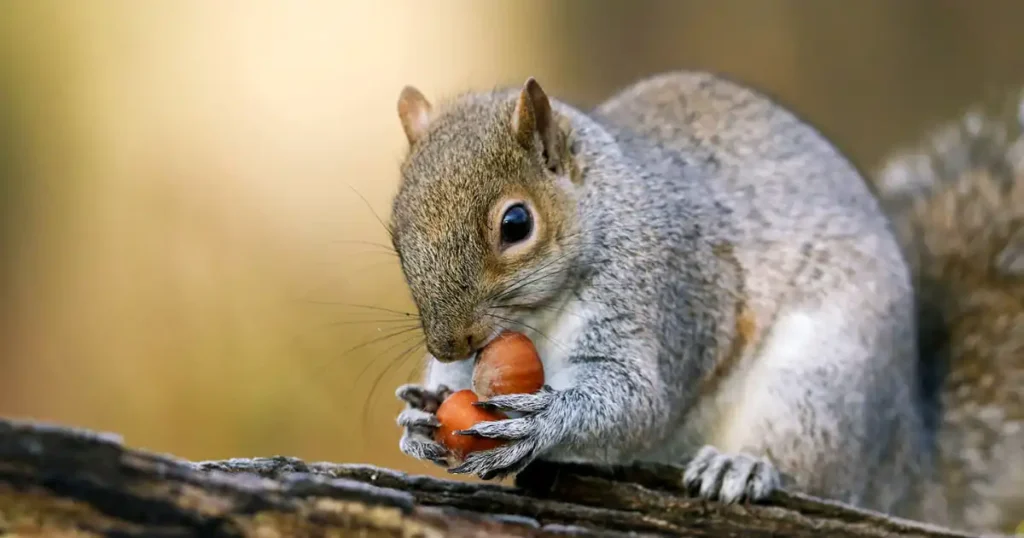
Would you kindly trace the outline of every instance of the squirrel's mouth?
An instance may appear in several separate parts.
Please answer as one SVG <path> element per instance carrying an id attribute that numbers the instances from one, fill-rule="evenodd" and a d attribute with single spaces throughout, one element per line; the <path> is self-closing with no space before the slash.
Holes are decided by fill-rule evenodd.
<path id="1" fill-rule="evenodd" d="M 482 341 L 478 348 L 473 352 L 470 358 L 474 360 L 478 357 L 479 353 L 497 338 L 505 330 L 497 326 L 486 339 Z"/>

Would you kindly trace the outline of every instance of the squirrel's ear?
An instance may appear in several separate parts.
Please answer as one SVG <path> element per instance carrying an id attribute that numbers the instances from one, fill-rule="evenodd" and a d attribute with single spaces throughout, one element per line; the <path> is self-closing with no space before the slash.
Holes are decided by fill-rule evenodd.
<path id="1" fill-rule="evenodd" d="M 431 105 L 421 92 L 412 86 L 405 86 L 400 93 L 397 105 L 399 117 L 409 145 L 413 144 L 420 139 L 428 126 L 430 121 Z"/>
<path id="2" fill-rule="evenodd" d="M 524 85 L 518 97 L 511 119 L 511 129 L 518 143 L 525 149 L 534 149 L 539 140 L 541 153 L 547 167 L 556 173 L 559 169 L 561 154 L 561 142 L 558 131 L 558 126 L 548 98 L 544 91 L 534 78 L 530 76 Z"/>

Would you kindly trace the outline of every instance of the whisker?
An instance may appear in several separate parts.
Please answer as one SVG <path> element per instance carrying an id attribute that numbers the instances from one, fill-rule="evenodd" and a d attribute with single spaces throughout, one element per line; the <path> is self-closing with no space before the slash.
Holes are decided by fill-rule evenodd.
<path id="1" fill-rule="evenodd" d="M 364 203 L 392 240 L 394 240 L 394 235 L 392 229 L 383 221 L 363 195 L 351 185 L 345 182 L 343 182 L 346 186 L 352 190 Z"/>
<path id="2" fill-rule="evenodd" d="M 541 265 L 537 267 L 508 284 L 495 298 L 499 300 L 515 292 L 536 280 L 531 278 L 564 259 L 568 254 L 564 254 L 546 261 Z"/>
<path id="3" fill-rule="evenodd" d="M 426 368 L 428 365 L 427 361 L 424 361 L 419 368 L 414 368 L 410 375 L 406 379 L 406 383 L 413 383 L 418 379 L 422 379 L 426 373 Z M 421 345 L 425 345 L 425 338 L 421 344 Z"/>
<path id="4" fill-rule="evenodd" d="M 320 329 L 339 326 L 365 324 L 369 324 L 380 323 L 384 324 L 401 323 L 410 324 L 410 326 L 417 325 L 419 324 L 419 320 L 400 318 L 395 318 L 393 319 L 382 319 L 360 320 L 347 320 L 330 322 L 318 327 Z"/>
<path id="5" fill-rule="evenodd" d="M 552 266 L 578 253 L 570 248 L 559 255 L 547 260 L 539 266 L 520 276 L 504 287 L 504 289 L 493 297 L 496 300 L 501 300 L 506 298 L 520 289 L 548 276 L 556 273 L 559 269 Z M 592 261 L 591 265 L 595 264 L 600 265 L 602 261 Z"/>
<path id="6" fill-rule="evenodd" d="M 410 327 L 396 330 L 382 336 L 360 344 L 346 350 L 341 355 L 346 355 L 351 352 L 379 342 L 385 341 L 391 338 L 394 338 L 404 334 L 419 330 L 419 327 Z M 358 376 L 355 381 L 358 382 Z"/>
<path id="7" fill-rule="evenodd" d="M 501 310 L 511 310 L 515 309 L 524 310 L 542 311 L 555 312 L 561 314 L 571 315 L 578 319 L 584 319 L 581 314 L 568 310 L 566 306 L 547 303 L 532 304 L 520 303 L 515 303 L 511 304 L 496 304 L 491 306 L 491 308 Z"/>
<path id="8" fill-rule="evenodd" d="M 309 300 L 308 303 L 335 306 L 346 306 L 356 308 L 360 308 L 395 314 L 411 318 L 420 319 L 418 314 L 392 309 L 367 305 L 327 301 L 323 301 Z"/>
<path id="9" fill-rule="evenodd" d="M 365 403 L 362 418 L 362 424 L 364 433 L 369 425 L 369 417 L 374 395 L 381 382 L 391 370 L 393 366 L 404 364 L 405 359 L 412 356 L 414 351 L 422 346 L 425 340 L 421 339 L 415 344 L 406 349 L 394 359 L 388 362 L 384 369 L 377 376 L 373 382 Z"/>
<path id="10" fill-rule="evenodd" d="M 367 323 L 401 323 L 402 325 L 388 327 L 389 331 L 397 331 L 389 334 L 397 335 L 408 330 L 418 329 L 421 326 L 419 320 L 401 319 L 396 319 L 392 320 L 372 320 L 364 322 L 360 321 L 352 321 L 348 320 L 331 322 L 320 325 L 311 330 L 316 331 L 327 329 L 332 327 L 352 324 Z M 347 354 L 363 345 L 368 345 L 373 343 L 378 340 L 373 340 L 342 351 L 342 355 Z M 302 335 L 296 335 L 290 339 L 292 344 L 296 344 Z M 382 337 L 387 338 L 387 334 Z"/>
<path id="11" fill-rule="evenodd" d="M 496 315 L 489 312 L 484 315 L 486 315 L 495 319 L 502 320 L 524 327 L 535 332 L 559 348 L 563 352 L 567 350 L 563 344 L 553 339 L 545 333 L 526 323 L 506 317 Z"/>
<path id="12" fill-rule="evenodd" d="M 425 340 L 424 338 L 414 350 L 420 350 L 419 353 L 411 353 L 402 358 L 403 364 L 418 358 L 421 359 L 426 356 L 425 345 Z M 421 373 L 422 367 L 426 362 L 422 360 L 417 360 L 414 364 L 411 370 L 411 374 Z"/>
<path id="13" fill-rule="evenodd" d="M 398 330 L 411 330 L 419 328 L 419 321 L 408 319 L 393 319 L 387 320 L 375 319 L 373 320 L 346 320 L 323 323 L 308 331 L 314 333 L 333 328 L 353 325 L 376 324 L 386 324 L 389 334 L 399 335 L 403 333 Z M 303 338 L 303 334 L 309 334 L 304 332 L 301 334 L 297 334 L 290 339 L 290 345 L 300 345 Z M 343 355 L 359 348 L 357 347 L 342 352 Z M 387 339 L 388 335 L 386 334 L 381 336 L 382 339 Z M 381 331 L 383 327 L 378 327 L 377 332 Z M 374 343 L 374 341 L 370 341 L 368 344 Z M 398 331 L 393 333 L 389 331 Z"/>
<path id="14" fill-rule="evenodd" d="M 307 380 L 311 378 L 315 378 L 320 373 L 321 369 L 326 368 L 328 365 L 333 364 L 340 358 L 344 358 L 351 353 L 364 347 L 393 338 L 397 337 L 415 330 L 419 329 L 418 325 L 411 327 L 405 327 L 393 328 L 387 333 L 380 336 L 353 346 L 340 352 L 340 354 L 332 355 L 329 360 L 318 360 L 313 364 L 308 365 L 304 370 L 302 378 Z"/>
<path id="15" fill-rule="evenodd" d="M 497 303 L 497 306 L 531 309 L 549 305 L 548 303 L 512 302 Z M 556 294 L 564 290 L 564 286 L 560 282 L 552 286 L 535 290 L 537 294 L 545 296 Z M 578 293 L 573 292 L 573 301 L 585 304 L 592 304 L 602 306 L 607 306 L 607 303 L 595 298 L 584 298 Z"/>
<path id="16" fill-rule="evenodd" d="M 354 388 L 358 386 L 361 379 L 372 366 L 379 363 L 379 360 L 374 357 L 371 357 L 355 378 L 352 385 Z M 396 343 L 385 349 L 382 353 L 389 351 L 410 341 L 418 335 L 412 334 L 413 335 L 408 335 L 401 339 Z M 394 337 L 410 331 L 403 331 L 393 335 Z"/>
<path id="17" fill-rule="evenodd" d="M 379 365 L 382 361 L 375 357 L 371 357 L 362 369 L 351 386 L 354 391 L 359 384 L 359 380 L 372 367 Z M 365 435 L 366 432 L 366 418 L 370 404 L 373 391 L 371 387 L 371 390 L 362 401 L 363 413 L 363 429 Z M 415 335 L 410 335 L 395 344 L 389 347 L 388 350 L 394 349 L 399 346 L 406 344 L 411 341 L 416 339 Z M 364 435 L 364 444 L 366 436 Z"/>
<path id="18" fill-rule="evenodd" d="M 546 270 L 542 267 L 526 275 L 528 278 L 521 279 L 514 284 L 505 288 L 491 297 L 492 301 L 499 302 L 514 298 L 516 294 L 531 284 L 557 273 L 557 269 Z"/>
<path id="19" fill-rule="evenodd" d="M 359 240 L 333 240 L 329 242 L 332 244 L 356 244 L 376 247 L 387 251 L 387 252 L 397 256 L 397 253 L 394 248 L 385 244 L 371 241 Z"/>

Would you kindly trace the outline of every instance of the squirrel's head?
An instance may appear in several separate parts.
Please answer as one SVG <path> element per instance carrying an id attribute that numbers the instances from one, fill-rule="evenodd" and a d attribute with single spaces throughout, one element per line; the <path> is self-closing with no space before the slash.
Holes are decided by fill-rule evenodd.
<path id="1" fill-rule="evenodd" d="M 468 359 L 502 329 L 523 330 L 523 320 L 563 292 L 573 259 L 572 244 L 578 225 L 574 193 L 578 176 L 571 149 L 568 119 L 557 113 L 538 83 L 531 77 L 520 90 L 465 94 L 435 107 L 414 87 L 403 88 L 398 101 L 398 112 L 408 143 L 408 153 L 401 167 L 401 183 L 393 204 L 391 232 L 401 267 L 420 314 L 429 352 L 442 362 Z"/>

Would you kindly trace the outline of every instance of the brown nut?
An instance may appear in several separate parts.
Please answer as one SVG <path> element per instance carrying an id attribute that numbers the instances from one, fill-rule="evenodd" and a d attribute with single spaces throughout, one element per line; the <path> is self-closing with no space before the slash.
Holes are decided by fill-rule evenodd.
<path id="1" fill-rule="evenodd" d="M 544 374 L 543 365 L 534 344 L 525 334 L 507 331 L 502 333 L 493 341 L 480 351 L 475 363 L 472 382 L 473 391 L 485 400 L 495 395 L 516 394 L 530 394 L 538 391 L 544 385 Z"/>
<path id="2" fill-rule="evenodd" d="M 436 441 L 449 449 L 453 456 L 460 460 L 470 453 L 491 449 L 500 446 L 505 441 L 468 435 L 459 435 L 454 432 L 467 429 L 481 422 L 502 420 L 508 417 L 500 412 L 481 409 L 472 405 L 479 400 L 472 390 L 466 389 L 452 394 L 442 402 L 436 413 L 440 425 L 436 431 Z"/>

